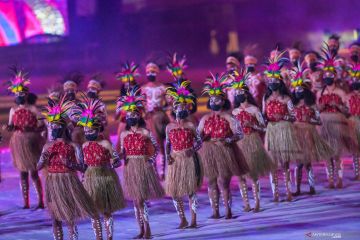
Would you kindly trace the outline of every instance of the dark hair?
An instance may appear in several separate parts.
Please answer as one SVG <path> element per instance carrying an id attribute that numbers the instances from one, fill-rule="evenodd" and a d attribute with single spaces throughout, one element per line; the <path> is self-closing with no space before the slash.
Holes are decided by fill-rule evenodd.
<path id="1" fill-rule="evenodd" d="M 304 101 L 306 105 L 311 106 L 315 104 L 316 102 L 316 97 L 314 93 L 310 90 L 307 88 L 303 88 L 304 92 Z M 295 91 L 292 91 L 292 101 L 295 106 L 300 102 L 300 99 L 296 98 L 295 93 Z"/>
<path id="2" fill-rule="evenodd" d="M 231 108 L 231 104 L 229 100 L 227 98 L 225 99 L 224 100 L 224 106 L 223 104 L 222 110 L 225 110 L 226 111 L 230 109 Z M 207 109 L 211 109 L 210 106 L 210 97 L 207 102 Z"/>
<path id="3" fill-rule="evenodd" d="M 304 57 L 305 56 L 309 54 L 313 54 L 316 55 L 316 56 L 319 60 L 321 57 L 319 53 L 317 51 L 313 50 L 310 50 L 306 52 L 305 53 Z"/>
<path id="4" fill-rule="evenodd" d="M 329 36 L 329 40 L 332 39 L 339 41 L 340 37 L 340 36 L 336 34 L 332 34 Z"/>
<path id="5" fill-rule="evenodd" d="M 251 93 L 249 91 L 245 91 L 246 99 L 248 103 L 257 107 L 258 107 L 258 105 L 255 100 Z M 234 108 L 238 108 L 240 105 L 240 103 L 236 101 L 236 97 L 234 103 Z"/>
<path id="6" fill-rule="evenodd" d="M 241 63 L 243 58 L 243 54 L 240 52 L 234 52 L 230 53 L 227 57 L 232 57 L 236 58 L 239 62 L 240 63 Z"/>
<path id="7" fill-rule="evenodd" d="M 280 82 L 280 86 L 279 90 L 278 90 L 281 96 L 289 96 L 290 98 L 290 94 L 285 84 L 282 80 L 278 81 Z M 269 98 L 272 94 L 273 92 L 268 86 L 264 96 L 265 100 Z"/>
<path id="8" fill-rule="evenodd" d="M 146 124 L 145 120 L 141 117 L 138 122 L 138 127 L 142 128 L 146 128 Z M 125 128 L 127 131 L 131 129 L 131 128 L 126 122 L 126 127 Z"/>
<path id="9" fill-rule="evenodd" d="M 37 101 L 38 98 L 36 94 L 32 93 L 28 93 L 27 96 L 27 103 L 30 105 L 35 105 Z"/>

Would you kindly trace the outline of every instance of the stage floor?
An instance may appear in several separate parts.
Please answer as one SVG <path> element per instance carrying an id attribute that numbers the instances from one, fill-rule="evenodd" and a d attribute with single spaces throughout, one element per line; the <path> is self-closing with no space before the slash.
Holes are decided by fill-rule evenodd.
<path id="1" fill-rule="evenodd" d="M 268 178 L 261 179 L 261 197 L 262 211 L 258 213 L 243 213 L 242 208 L 242 202 L 235 177 L 232 182 L 233 204 L 234 219 L 228 220 L 223 219 L 213 220 L 208 218 L 211 212 L 206 190 L 206 182 L 198 194 L 199 204 L 198 229 L 177 230 L 178 218 L 170 198 L 166 198 L 149 203 L 150 222 L 154 239 L 244 239 L 248 240 L 293 239 L 360 239 L 360 182 L 353 181 L 353 172 L 350 160 L 345 162 L 344 183 L 344 189 L 338 190 L 332 190 L 325 188 L 326 182 L 324 167 L 320 164 L 314 167 L 317 181 L 317 194 L 313 196 L 307 195 L 308 188 L 304 176 L 302 188 L 305 194 L 295 198 L 293 202 L 287 202 L 273 203 L 270 186 Z M 4 150 L 1 155 L 2 181 L 0 185 L 0 240 L 33 240 L 52 239 L 51 220 L 46 210 L 21 210 L 22 200 L 19 188 L 19 179 L 18 174 L 12 166 L 9 152 Z M 115 214 L 115 239 L 130 239 L 137 234 L 138 229 L 134 216 L 132 204 L 129 200 L 127 208 Z M 90 221 L 79 222 L 79 239 L 94 239 Z M 34 208 L 36 204 L 36 195 L 31 185 L 31 204 Z M 281 193 L 284 198 L 284 182 L 280 181 Z M 64 227 L 65 239 L 67 239 L 67 229 Z M 190 218 L 188 209 L 186 205 L 186 215 Z M 120 177 L 123 169 L 118 169 Z M 249 190 L 249 195 L 252 203 L 252 195 Z M 221 204 L 221 212 L 224 213 L 223 208 Z"/>

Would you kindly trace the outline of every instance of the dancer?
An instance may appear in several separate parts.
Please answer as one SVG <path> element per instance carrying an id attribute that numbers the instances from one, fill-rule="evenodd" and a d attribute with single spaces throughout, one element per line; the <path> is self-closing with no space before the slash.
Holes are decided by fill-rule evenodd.
<path id="1" fill-rule="evenodd" d="M 325 159 L 329 159 L 334 153 L 330 146 L 326 143 L 316 130 L 316 125 L 321 125 L 320 114 L 316 106 L 316 96 L 310 89 L 310 80 L 305 78 L 305 72 L 307 68 L 302 66 L 299 61 L 296 66 L 294 66 L 290 73 L 292 89 L 292 96 L 294 107 L 295 117 L 296 119 L 294 124 L 297 131 L 298 139 L 300 140 L 302 152 L 301 156 L 298 160 L 297 165 L 295 169 L 296 191 L 293 195 L 297 196 L 301 194 L 302 169 L 305 166 L 308 176 L 308 182 L 310 189 L 310 194 L 315 194 L 315 178 L 312 166 L 312 162 L 319 162 Z"/>
<path id="2" fill-rule="evenodd" d="M 127 196 L 134 201 L 134 205 L 135 215 L 139 225 L 140 233 L 134 238 L 144 238 L 149 239 L 151 236 L 151 232 L 149 222 L 148 210 L 145 201 L 151 199 L 160 198 L 164 195 L 164 191 L 156 174 L 153 164 L 158 153 L 158 147 L 156 139 L 152 135 L 145 127 L 145 122 L 143 118 L 145 96 L 140 94 L 140 89 L 136 87 L 131 90 L 129 90 L 125 96 L 120 97 L 118 101 L 121 111 L 126 112 L 126 129 L 122 132 L 120 137 L 121 143 L 121 154 L 125 161 L 124 174 L 124 180 Z"/>
<path id="3" fill-rule="evenodd" d="M 44 112 L 46 118 L 53 137 L 54 141 L 47 143 L 44 147 L 41 154 L 40 160 L 37 166 L 38 171 L 48 165 L 48 174 L 46 180 L 46 201 L 48 209 L 53 221 L 53 235 L 55 240 L 63 240 L 62 221 L 68 225 L 70 238 L 72 240 L 78 239 L 78 233 L 76 225 L 76 221 L 81 219 L 90 218 L 94 220 L 92 225 L 97 240 L 102 240 L 101 223 L 96 209 L 93 202 L 80 181 L 77 175 L 76 171 L 84 172 L 85 168 L 81 147 L 71 142 L 69 130 L 67 127 L 67 117 L 73 106 L 73 102 L 66 100 L 66 95 L 57 103 L 51 100 Z"/>
<path id="4" fill-rule="evenodd" d="M 240 53 L 234 52 L 236 53 L 229 54 L 226 59 L 226 70 L 229 75 L 234 75 L 240 68 L 242 55 L 241 57 Z M 230 88 L 228 89 L 227 90 L 227 97 L 231 104 L 231 106 L 234 106 L 234 98 L 235 94 L 234 89 Z"/>
<path id="5" fill-rule="evenodd" d="M 235 108 L 232 112 L 233 115 L 242 127 L 244 134 L 244 138 L 237 142 L 237 146 L 244 157 L 249 167 L 248 177 L 252 180 L 252 189 L 255 201 L 254 212 L 260 212 L 260 189 L 259 178 L 269 174 L 273 167 L 273 162 L 263 146 L 263 143 L 259 133 L 264 132 L 265 130 L 265 123 L 261 111 L 258 107 L 246 84 L 250 79 L 251 75 L 252 74 L 242 67 L 236 76 L 231 77 L 232 81 L 231 86 L 235 91 Z M 240 184 L 239 185 L 240 189 L 245 205 L 245 211 L 250 211 L 251 209 L 248 197 L 246 180 L 245 176 L 241 176 L 239 180 Z"/>
<path id="6" fill-rule="evenodd" d="M 322 58 L 319 67 L 324 71 L 323 78 L 325 84 L 326 84 L 322 90 L 317 93 L 317 101 L 320 112 L 320 116 L 322 121 L 322 125 L 320 128 L 320 133 L 330 147 L 331 146 L 335 153 L 333 157 L 326 162 L 327 167 L 326 170 L 329 184 L 329 188 L 334 188 L 334 178 L 337 174 L 337 179 L 336 188 L 342 188 L 343 184 L 342 180 L 343 176 L 343 168 L 340 156 L 345 153 L 353 153 L 352 149 L 353 142 L 349 130 L 347 118 L 346 120 L 347 110 L 345 104 L 346 93 L 335 84 L 335 80 L 337 72 L 336 67 L 337 61 L 336 56 L 326 43 L 322 50 Z"/>
<path id="7" fill-rule="evenodd" d="M 84 127 L 85 136 L 87 141 L 83 144 L 82 148 L 84 156 L 84 161 L 87 166 L 84 179 L 84 186 L 92 199 L 99 213 L 101 213 L 104 217 L 104 224 L 108 240 L 113 240 L 113 227 L 114 221 L 112 216 L 113 212 L 124 208 L 126 205 L 119 179 L 115 169 L 121 165 L 120 159 L 116 151 L 114 151 L 110 142 L 100 137 L 100 132 L 103 127 L 103 107 L 101 98 L 98 99 L 90 98 L 84 95 L 83 100 L 78 106 L 78 110 L 74 112 L 78 120 L 77 125 Z M 92 221 L 96 221 L 96 219 L 92 219 Z"/>
<path id="8" fill-rule="evenodd" d="M 350 114 L 349 123 L 350 128 L 354 134 L 354 139 L 358 146 L 360 146 L 360 63 L 355 64 L 351 64 L 349 70 L 349 76 L 351 77 L 350 88 L 351 92 L 348 94 L 346 102 Z M 354 152 L 353 155 L 353 164 L 355 176 L 355 180 L 360 180 L 359 165 L 359 152 Z"/>
<path id="9" fill-rule="evenodd" d="M 304 73 L 305 77 L 311 81 L 311 91 L 315 93 L 316 94 L 317 92 L 322 90 L 323 88 L 322 72 L 320 68 L 318 68 L 318 62 L 320 58 L 319 54 L 315 51 L 312 50 L 305 53 L 304 61 L 305 61 L 307 67 L 304 71 Z"/>
<path id="10" fill-rule="evenodd" d="M 254 56 L 250 55 L 246 55 L 244 59 L 246 70 L 249 74 L 248 80 L 245 84 L 249 87 L 249 91 L 255 100 L 258 106 L 261 106 L 262 102 L 262 98 L 266 89 L 266 85 L 263 78 L 260 73 L 256 70 L 257 58 Z"/>
<path id="11" fill-rule="evenodd" d="M 271 156 L 277 169 L 282 168 L 284 172 L 284 178 L 286 190 L 286 200 L 291 202 L 292 198 L 290 179 L 290 162 L 297 159 L 301 151 L 301 147 L 297 137 L 295 129 L 292 123 L 295 119 L 293 110 L 294 108 L 289 94 L 282 77 L 281 71 L 283 66 L 289 60 L 283 57 L 285 51 L 281 52 L 277 52 L 273 57 L 268 60 L 268 66 L 265 75 L 268 81 L 268 88 L 263 100 L 263 113 L 268 122 L 265 137 L 265 147 Z M 278 176 L 277 170 L 274 170 L 270 175 L 270 179 L 275 203 L 279 201 Z"/>
<path id="12" fill-rule="evenodd" d="M 35 105 L 28 104 L 27 100 L 29 92 L 29 87 L 30 81 L 26 73 L 16 68 L 13 68 L 14 78 L 8 82 L 9 86 L 9 91 L 15 95 L 15 102 L 17 106 L 10 108 L 9 119 L 8 125 L 5 127 L 12 135 L 9 144 L 10 149 L 14 166 L 20 173 L 20 185 L 24 203 L 23 208 L 26 209 L 30 208 L 29 197 L 29 173 L 30 175 L 37 193 L 38 199 L 38 204 L 36 208 L 44 208 L 42 183 L 36 168 L 36 165 L 39 159 L 44 142 L 40 132 L 45 128 L 43 122 L 38 120 L 40 114 Z"/>
<path id="13" fill-rule="evenodd" d="M 165 157 L 164 151 L 165 131 L 166 125 L 170 122 L 164 110 L 165 100 L 165 95 L 166 87 L 161 83 L 156 81 L 156 77 L 160 70 L 158 64 L 151 62 L 146 65 L 146 75 L 149 82 L 142 86 L 142 91 L 146 97 L 146 110 L 145 121 L 146 121 L 150 131 L 155 134 L 156 139 L 160 148 L 160 154 L 162 155 L 161 164 L 160 176 L 163 181 L 165 178 Z M 157 164 L 155 164 L 156 169 Z"/>
<path id="14" fill-rule="evenodd" d="M 166 158 L 168 163 L 168 167 L 166 177 L 166 193 L 173 198 L 173 202 L 181 221 L 178 228 L 184 228 L 188 226 L 188 223 L 184 211 L 184 204 L 182 198 L 184 196 L 188 196 L 189 200 L 189 207 L 191 211 L 191 221 L 190 228 L 196 228 L 197 224 L 196 219 L 196 214 L 198 205 L 196 192 L 201 187 L 202 181 L 202 171 L 199 158 L 196 152 L 201 146 L 201 139 L 197 134 L 195 125 L 191 122 L 187 120 L 191 107 L 194 103 L 195 96 L 186 88 L 190 85 L 189 81 L 179 81 L 173 84 L 173 87 L 167 88 L 166 94 L 172 98 L 173 98 L 173 106 L 176 118 L 175 122 L 169 123 L 166 128 Z"/>
<path id="15" fill-rule="evenodd" d="M 199 151 L 204 168 L 204 174 L 208 179 L 208 192 L 213 212 L 211 218 L 220 218 L 219 209 L 219 187 L 222 194 L 225 207 L 225 219 L 232 219 L 231 204 L 230 180 L 232 176 L 240 176 L 248 172 L 248 167 L 245 161 L 241 158 L 236 159 L 234 152 L 234 143 L 238 140 L 242 138 L 242 133 L 241 129 L 229 113 L 225 112 L 230 109 L 230 103 L 226 96 L 225 90 L 229 83 L 228 76 L 224 74 L 220 75 L 216 74 L 207 80 L 204 87 L 203 92 L 209 95 L 208 106 L 212 111 L 201 118 L 198 128 L 198 132 L 203 140 L 203 146 Z"/>
<path id="16" fill-rule="evenodd" d="M 129 63 L 130 62 L 126 62 L 126 63 L 122 65 L 121 71 L 116 74 L 116 78 L 117 80 L 121 80 L 122 84 L 120 91 L 120 96 L 125 96 L 127 95 L 127 91 L 131 91 L 134 88 L 139 88 L 139 86 L 136 81 L 136 77 L 140 75 L 139 74 L 138 65 L 133 62 Z M 119 123 L 117 130 L 117 140 L 115 148 L 116 152 L 120 152 L 120 137 L 121 133 L 125 130 L 126 122 L 126 111 L 122 111 L 120 106 L 119 105 L 121 102 L 118 101 L 115 116 L 115 120 L 120 120 Z"/>

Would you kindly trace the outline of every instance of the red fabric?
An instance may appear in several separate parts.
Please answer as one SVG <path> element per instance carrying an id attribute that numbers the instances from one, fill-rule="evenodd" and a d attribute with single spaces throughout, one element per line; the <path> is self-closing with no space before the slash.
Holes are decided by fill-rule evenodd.
<path id="1" fill-rule="evenodd" d="M 267 103 L 266 108 L 266 113 L 268 120 L 273 122 L 277 122 L 282 120 L 286 114 L 288 114 L 287 104 L 281 102 L 277 100 L 271 100 Z"/>
<path id="2" fill-rule="evenodd" d="M 354 94 L 356 95 L 352 95 L 349 100 L 350 114 L 353 116 L 360 116 L 360 95 L 358 94 Z"/>
<path id="3" fill-rule="evenodd" d="M 192 130 L 187 128 L 176 128 L 178 129 L 174 129 L 170 130 L 169 135 L 169 139 L 173 150 L 178 151 L 180 151 L 186 149 L 192 148 L 194 143 L 194 134 Z"/>
<path id="4" fill-rule="evenodd" d="M 337 105 L 341 105 L 342 103 L 341 97 L 338 95 L 334 93 L 330 93 L 332 94 L 325 94 L 320 97 L 319 102 L 321 104 L 325 105 L 325 108 L 321 111 L 323 112 L 327 112 L 334 113 L 339 112 L 338 108 L 335 106 L 330 106 L 331 103 L 335 103 Z"/>
<path id="5" fill-rule="evenodd" d="M 84 159 L 85 163 L 90 166 L 97 166 L 106 165 L 110 164 L 111 155 L 109 150 L 104 147 L 96 142 L 89 142 L 83 149 Z"/>
<path id="6" fill-rule="evenodd" d="M 37 127 L 37 119 L 35 114 L 29 110 L 24 108 L 20 108 L 15 111 L 13 115 L 13 123 L 16 129 L 17 130 L 24 131 L 26 127 L 27 128 L 34 129 Z"/>
<path id="7" fill-rule="evenodd" d="M 148 142 L 147 140 L 142 134 L 138 133 L 129 133 L 124 139 L 124 148 L 126 152 L 126 155 L 148 155 Z"/>
<path id="8" fill-rule="evenodd" d="M 244 134 L 249 135 L 253 132 L 254 132 L 254 129 L 251 127 L 250 127 L 246 125 L 251 125 L 258 124 L 258 122 L 255 116 L 246 111 L 242 110 L 243 111 L 239 111 L 241 112 L 234 117 L 240 122 L 240 123 L 242 127 Z"/>
<path id="9" fill-rule="evenodd" d="M 64 159 L 69 159 L 71 163 L 72 162 L 76 163 L 76 161 L 75 150 L 73 146 L 67 143 L 59 141 L 59 142 L 54 143 L 48 150 L 50 154 L 50 157 L 48 165 L 48 171 L 51 173 L 64 173 L 71 172 L 72 170 L 66 167 L 63 163 Z"/>
<path id="10" fill-rule="evenodd" d="M 314 109 L 308 106 L 304 105 L 297 107 L 294 108 L 294 109 L 296 120 L 296 121 L 301 122 L 309 122 L 311 118 L 313 118 L 315 117 L 315 113 Z"/>
<path id="11" fill-rule="evenodd" d="M 215 114 L 207 119 L 205 122 L 204 127 L 204 134 L 216 139 L 223 139 L 227 137 L 230 137 L 232 134 L 229 122 L 224 118 L 219 115 Z"/>

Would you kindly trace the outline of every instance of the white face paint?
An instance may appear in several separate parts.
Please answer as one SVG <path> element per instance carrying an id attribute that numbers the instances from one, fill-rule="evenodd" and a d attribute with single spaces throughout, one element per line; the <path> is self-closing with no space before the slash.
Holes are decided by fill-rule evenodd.
<path id="1" fill-rule="evenodd" d="M 146 107 L 147 111 L 153 111 L 154 109 L 162 107 L 162 102 L 164 101 L 164 97 L 165 89 L 163 86 L 159 86 L 157 87 L 148 87 L 144 88 L 144 93 L 146 96 Z"/>

